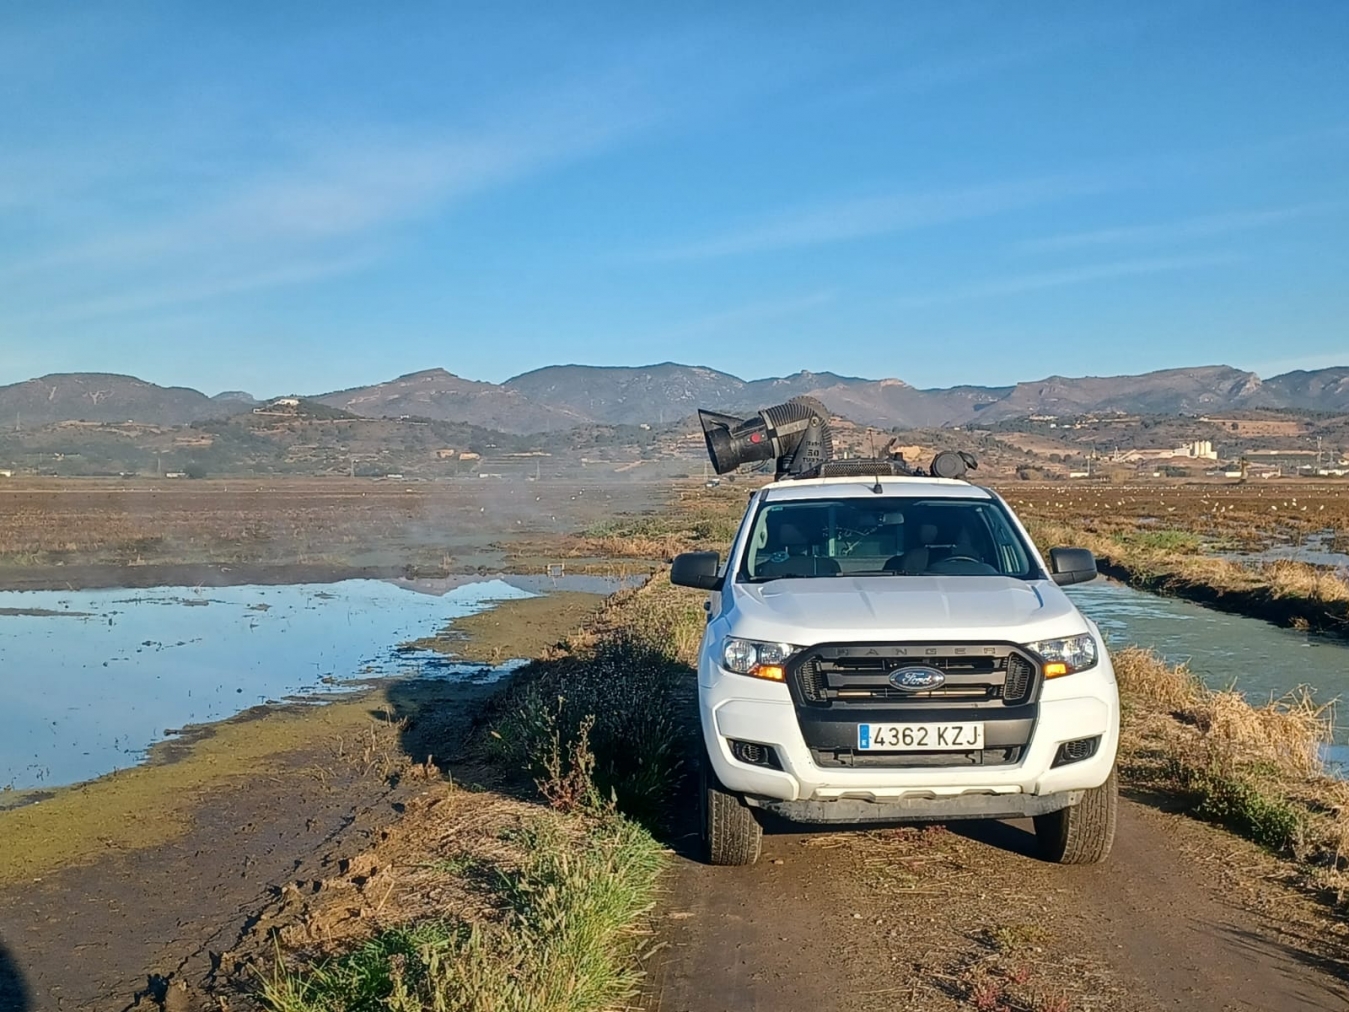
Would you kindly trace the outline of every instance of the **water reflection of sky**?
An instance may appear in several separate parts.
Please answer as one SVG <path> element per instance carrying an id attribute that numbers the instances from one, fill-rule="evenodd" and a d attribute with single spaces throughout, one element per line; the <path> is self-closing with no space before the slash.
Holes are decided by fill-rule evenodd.
<path id="1" fill-rule="evenodd" d="M 497 601 L 534 596 L 534 592 L 499 580 L 481 580 L 452 587 L 437 595 L 413 593 L 381 581 L 356 580 L 322 585 L 47 592 L 0 592 L 0 787 L 23 789 L 73 783 L 136 763 L 170 729 L 222 719 L 261 702 L 334 689 L 328 681 L 405 674 L 463 677 L 473 668 L 440 663 L 425 655 L 396 653 L 398 643 L 434 632 L 450 619 L 488 608 Z"/>

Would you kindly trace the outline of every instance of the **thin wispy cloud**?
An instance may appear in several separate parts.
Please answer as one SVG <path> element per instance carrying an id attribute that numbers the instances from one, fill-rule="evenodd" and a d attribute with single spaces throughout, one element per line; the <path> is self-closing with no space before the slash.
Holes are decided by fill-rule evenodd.
<path id="1" fill-rule="evenodd" d="M 198 192 L 176 196 L 173 205 L 131 213 L 121 208 L 100 208 L 91 226 L 66 236 L 56 227 L 45 248 L 0 254 L 0 292 L 7 292 L 11 311 L 23 296 L 39 295 L 44 308 L 19 316 L 27 325 L 139 312 L 276 286 L 305 284 L 369 267 L 390 247 L 388 236 L 402 224 L 445 212 L 459 202 L 599 152 L 649 123 L 651 111 L 599 79 L 554 89 L 498 114 L 491 128 L 479 132 L 369 129 L 349 125 L 338 138 L 303 144 L 283 162 L 269 164 L 240 179 L 210 179 Z M 83 189 L 76 169 L 63 175 L 57 167 L 57 179 L 15 178 L 16 188 L 48 206 L 47 225 L 60 219 L 60 202 Z M 24 177 L 35 164 L 64 164 L 51 158 L 0 163 L 0 176 Z M 96 184 L 106 190 L 106 170 L 93 169 Z M 20 210 L 32 213 L 33 201 Z"/>
<path id="2" fill-rule="evenodd" d="M 44 323 L 81 321 L 203 302 L 224 296 L 312 282 L 352 273 L 369 267 L 376 259 L 376 254 L 366 252 L 310 261 L 295 261 L 250 271 L 245 271 L 167 285 L 160 288 L 146 287 L 128 293 L 70 302 L 42 314 L 39 319 Z"/>
<path id="3" fill-rule="evenodd" d="M 1207 254 L 1203 255 L 1136 259 L 1018 275 L 998 280 L 900 299 L 897 304 L 905 308 L 997 298 L 1136 276 L 1192 271 L 1232 264 L 1243 258 L 1230 254 Z"/>
<path id="4" fill-rule="evenodd" d="M 1173 243 L 1271 227 L 1288 222 L 1342 210 L 1344 204 L 1316 203 L 1263 210 L 1230 212 L 1190 217 L 1170 222 L 1115 227 L 1062 234 L 1026 241 L 1019 246 L 1026 251 L 1048 252 L 1087 247 L 1133 244 L 1158 244 Z"/>
<path id="5" fill-rule="evenodd" d="M 673 260 L 699 260 L 822 245 L 879 236 L 954 222 L 978 219 L 1021 209 L 1105 192 L 1119 185 L 1115 179 L 1104 175 L 1098 177 L 1057 175 L 960 188 L 899 193 L 841 200 L 794 209 L 716 236 L 659 251 L 655 258 Z"/>
<path id="6" fill-rule="evenodd" d="M 901 99 L 968 84 L 1029 67 L 1047 64 L 1072 52 L 1101 47 L 1117 47 L 1150 29 L 1156 30 L 1177 15 L 1171 11 L 1131 9 L 1100 18 L 1095 11 L 1086 23 L 1073 24 L 1065 20 L 1056 23 L 1030 22 L 1009 9 L 1007 17 L 990 16 L 988 12 L 947 7 L 936 25 L 908 36 L 906 49 L 888 61 L 891 68 L 855 85 L 843 88 L 822 100 L 821 105 L 830 106 Z"/>
<path id="7" fill-rule="evenodd" d="M 838 293 L 830 288 L 794 297 L 756 301 L 692 318 L 661 330 L 655 336 L 661 340 L 684 338 L 723 333 L 729 328 L 746 326 L 801 315 L 834 302 Z"/>

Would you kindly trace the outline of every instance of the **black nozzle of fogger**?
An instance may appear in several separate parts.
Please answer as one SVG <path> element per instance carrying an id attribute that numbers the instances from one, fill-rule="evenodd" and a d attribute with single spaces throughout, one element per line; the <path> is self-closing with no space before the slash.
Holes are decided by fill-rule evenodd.
<path id="1" fill-rule="evenodd" d="M 710 460 L 717 474 L 724 474 L 734 470 L 742 464 L 773 459 L 777 454 L 773 438 L 764 419 L 760 415 L 745 419 L 700 410 L 699 415 Z"/>

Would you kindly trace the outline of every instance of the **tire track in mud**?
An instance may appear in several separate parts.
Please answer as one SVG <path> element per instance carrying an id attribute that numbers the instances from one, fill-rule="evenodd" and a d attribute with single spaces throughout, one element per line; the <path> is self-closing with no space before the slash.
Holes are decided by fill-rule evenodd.
<path id="1" fill-rule="evenodd" d="M 859 833 L 802 833 L 781 823 L 765 836 L 762 862 L 753 868 L 711 868 L 681 857 L 674 871 L 662 926 L 668 949 L 652 973 L 648 1006 L 658 1012 L 819 1012 L 887 1008 L 942 1011 L 965 1009 L 1004 1012 L 1146 1012 L 1175 1008 L 1204 1012 L 1320 1012 L 1349 1009 L 1346 929 L 1310 900 L 1271 879 L 1281 873 L 1275 859 L 1219 830 L 1133 802 L 1124 803 L 1114 852 L 1107 863 L 1092 867 L 1058 867 L 1035 858 L 1029 823 L 970 823 L 924 829 L 902 828 Z"/>

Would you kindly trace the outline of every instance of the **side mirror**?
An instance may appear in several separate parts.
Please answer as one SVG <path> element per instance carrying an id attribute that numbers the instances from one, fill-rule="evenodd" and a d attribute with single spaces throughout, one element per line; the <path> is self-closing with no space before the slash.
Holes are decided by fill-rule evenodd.
<path id="1" fill-rule="evenodd" d="M 1069 547 L 1058 547 L 1050 550 L 1050 568 L 1052 579 L 1057 585 L 1064 586 L 1090 581 L 1098 575 L 1095 557 L 1089 550 Z"/>
<path id="2" fill-rule="evenodd" d="M 718 552 L 684 552 L 674 558 L 670 575 L 671 584 L 709 591 L 715 591 L 721 588 L 723 581 L 719 573 L 720 558 Z"/>

